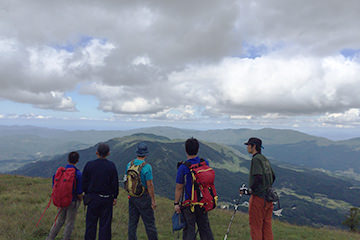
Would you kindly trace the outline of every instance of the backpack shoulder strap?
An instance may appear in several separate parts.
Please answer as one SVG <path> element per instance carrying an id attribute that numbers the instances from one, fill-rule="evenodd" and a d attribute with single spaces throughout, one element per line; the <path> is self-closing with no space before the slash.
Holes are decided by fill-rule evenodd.
<path id="1" fill-rule="evenodd" d="M 190 162 L 186 161 L 182 164 L 184 165 L 190 169 L 192 164 Z"/>
<path id="2" fill-rule="evenodd" d="M 134 161 L 136 160 L 132 160 L 130 164 L 130 167 L 134 166 Z"/>
<path id="3" fill-rule="evenodd" d="M 140 175 L 143 168 L 147 163 L 145 161 L 140 165 L 139 170 Z"/>

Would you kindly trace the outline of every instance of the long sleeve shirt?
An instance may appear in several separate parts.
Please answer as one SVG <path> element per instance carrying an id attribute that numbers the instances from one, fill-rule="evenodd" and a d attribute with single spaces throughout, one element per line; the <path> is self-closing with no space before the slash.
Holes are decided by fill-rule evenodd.
<path id="1" fill-rule="evenodd" d="M 119 189 L 118 174 L 116 167 L 114 163 L 106 159 L 98 159 L 93 161 L 89 161 L 85 166 L 83 172 L 83 176 L 82 181 L 83 185 L 83 189 L 86 194 L 111 195 L 116 199 L 119 193 Z"/>

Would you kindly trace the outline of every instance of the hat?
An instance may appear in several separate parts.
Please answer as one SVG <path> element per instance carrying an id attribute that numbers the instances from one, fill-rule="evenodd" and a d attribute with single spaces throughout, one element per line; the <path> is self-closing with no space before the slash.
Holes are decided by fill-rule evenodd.
<path id="1" fill-rule="evenodd" d="M 137 149 L 136 152 L 137 156 L 142 157 L 143 157 L 147 156 L 149 152 L 148 149 L 147 145 L 145 143 L 141 142 L 137 145 Z"/>
<path id="2" fill-rule="evenodd" d="M 255 145 L 260 147 L 263 148 L 262 144 L 262 140 L 258 138 L 252 137 L 254 138 L 251 138 L 248 140 L 249 141 L 243 144 L 248 145 L 252 144 L 250 145 Z"/>

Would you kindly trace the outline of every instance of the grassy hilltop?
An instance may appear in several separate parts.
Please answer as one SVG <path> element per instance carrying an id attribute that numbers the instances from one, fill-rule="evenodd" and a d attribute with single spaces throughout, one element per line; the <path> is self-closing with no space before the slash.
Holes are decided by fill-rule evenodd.
<path id="1" fill-rule="evenodd" d="M 48 201 L 51 189 L 50 179 L 24 177 L 20 176 L 0 175 L 0 240 L 32 240 L 45 239 L 56 214 L 56 208 L 52 205 L 45 215 L 39 227 L 35 228 L 36 223 Z M 333 240 L 337 239 L 342 240 L 351 240 L 360 239 L 360 235 L 336 230 L 326 229 L 318 229 L 307 227 L 301 227 L 275 221 L 273 225 L 273 229 L 275 235 L 274 239 L 281 240 L 303 239 L 310 240 Z M 159 235 L 159 239 L 168 240 L 174 237 L 171 231 L 171 218 L 173 211 L 173 202 L 167 199 L 158 197 L 157 200 L 158 208 L 156 211 L 156 219 Z M 127 197 L 123 189 L 120 193 L 119 200 L 114 212 L 113 227 L 113 239 L 127 239 Z M 209 214 L 211 224 L 214 234 L 216 240 L 223 239 L 228 224 L 232 213 L 233 212 L 221 210 L 214 210 Z M 247 214 L 237 213 L 228 239 L 250 239 Z M 73 236 L 75 240 L 83 239 L 85 224 L 85 218 L 83 206 L 81 206 L 79 212 Z M 138 229 L 138 239 L 146 239 L 144 229 L 141 223 Z M 57 239 L 61 239 L 61 232 Z"/>

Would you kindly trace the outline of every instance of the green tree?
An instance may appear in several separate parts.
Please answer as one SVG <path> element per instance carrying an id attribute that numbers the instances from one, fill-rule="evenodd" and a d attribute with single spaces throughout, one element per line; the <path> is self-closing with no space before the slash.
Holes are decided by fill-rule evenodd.
<path id="1" fill-rule="evenodd" d="M 347 217 L 343 223 L 343 225 L 344 225 L 350 228 L 350 231 L 355 232 L 358 227 L 360 223 L 360 209 L 353 207 L 355 208 L 351 208 Z"/>

